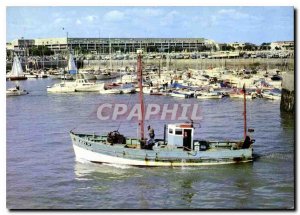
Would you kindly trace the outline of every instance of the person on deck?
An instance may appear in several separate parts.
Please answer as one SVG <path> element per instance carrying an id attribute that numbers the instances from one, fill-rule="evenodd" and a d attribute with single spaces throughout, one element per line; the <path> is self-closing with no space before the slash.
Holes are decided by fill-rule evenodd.
<path id="1" fill-rule="evenodd" d="M 146 143 L 146 148 L 148 149 L 152 149 L 152 148 L 154 144 L 154 139 L 155 135 L 153 127 L 152 129 L 150 125 L 148 125 L 148 130 L 149 138 Z"/>

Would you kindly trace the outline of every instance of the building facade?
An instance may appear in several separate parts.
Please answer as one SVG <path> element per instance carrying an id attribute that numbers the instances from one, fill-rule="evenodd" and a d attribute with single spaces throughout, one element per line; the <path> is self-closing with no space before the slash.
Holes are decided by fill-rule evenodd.
<path id="1" fill-rule="evenodd" d="M 273 42 L 270 44 L 271 48 L 271 50 L 294 50 L 294 41 L 276 41 L 278 42 Z"/>
<path id="2" fill-rule="evenodd" d="M 139 49 L 142 49 L 146 52 L 170 52 L 185 51 L 189 52 L 202 50 L 205 49 L 216 49 L 217 45 L 213 40 L 209 40 L 202 38 L 52 38 L 34 39 L 30 40 L 21 38 L 23 39 L 17 39 L 7 44 L 7 50 L 11 50 L 17 52 L 21 52 L 25 49 L 35 46 L 47 46 L 51 50 L 55 52 L 59 52 L 69 50 L 83 50 L 91 52 L 101 53 L 105 53 L 120 51 L 124 53 L 135 52 Z"/>

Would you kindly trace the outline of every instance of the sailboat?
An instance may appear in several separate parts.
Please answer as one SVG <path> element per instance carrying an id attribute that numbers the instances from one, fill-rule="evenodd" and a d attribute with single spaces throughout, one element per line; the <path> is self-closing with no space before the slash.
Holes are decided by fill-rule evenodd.
<path id="1" fill-rule="evenodd" d="M 23 71 L 20 61 L 18 57 L 19 56 L 15 56 L 13 62 L 13 64 L 11 72 L 7 74 L 6 78 L 9 80 L 13 81 L 18 80 L 25 80 L 28 78 L 24 75 Z"/>
<path id="2" fill-rule="evenodd" d="M 63 78 L 62 76 L 62 80 L 64 80 L 60 83 L 54 84 L 52 87 L 48 86 L 47 88 L 47 92 L 50 93 L 64 93 L 75 92 L 75 83 L 73 82 L 65 82 L 66 78 Z M 77 72 L 77 68 L 74 61 L 72 54 L 69 54 L 68 67 L 67 72 L 68 70 L 68 73 L 63 75 L 65 77 L 65 75 L 69 75 L 70 76 L 72 74 L 76 74 Z"/>
<path id="3" fill-rule="evenodd" d="M 254 140 L 250 138 L 247 132 L 246 115 L 246 97 L 244 97 L 244 140 L 238 141 L 213 141 L 199 140 L 194 138 L 194 133 L 195 129 L 192 121 L 188 123 L 179 123 L 169 124 L 164 126 L 164 139 L 152 139 L 151 146 L 144 135 L 144 122 L 145 110 L 143 97 L 141 53 L 138 53 L 138 70 L 139 98 L 140 109 L 142 117 L 139 121 L 140 136 L 137 138 L 128 138 L 116 131 L 111 132 L 103 135 L 88 134 L 70 131 L 70 136 L 72 141 L 73 147 L 77 161 L 84 162 L 88 161 L 94 163 L 107 164 L 127 165 L 149 167 L 172 167 L 195 166 L 206 165 L 227 164 L 241 162 L 249 162 L 253 161 L 253 146 Z M 244 87 L 244 96 L 246 91 Z"/>

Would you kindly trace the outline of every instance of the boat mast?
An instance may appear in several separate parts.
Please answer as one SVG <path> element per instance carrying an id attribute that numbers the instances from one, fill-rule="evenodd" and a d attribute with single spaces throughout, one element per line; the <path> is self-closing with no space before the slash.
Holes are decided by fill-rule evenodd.
<path id="1" fill-rule="evenodd" d="M 246 109 L 246 92 L 245 83 L 243 86 L 244 100 L 244 139 L 246 138 L 247 134 L 247 124 Z"/>
<path id="2" fill-rule="evenodd" d="M 140 135 L 141 140 L 145 139 L 144 138 L 144 106 L 143 91 L 142 80 L 143 82 L 142 75 L 142 56 L 141 51 L 137 53 L 137 66 L 138 76 L 139 92 L 139 96 L 141 111 L 141 119 L 139 119 Z"/>

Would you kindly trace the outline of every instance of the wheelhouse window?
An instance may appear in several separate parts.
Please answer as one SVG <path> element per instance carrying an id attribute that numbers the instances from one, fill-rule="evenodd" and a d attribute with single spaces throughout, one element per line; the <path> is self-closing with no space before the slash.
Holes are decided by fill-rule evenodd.
<path id="1" fill-rule="evenodd" d="M 175 129 L 175 135 L 182 135 L 182 129 Z"/>
<path id="2" fill-rule="evenodd" d="M 173 134 L 173 129 L 170 128 L 169 130 L 169 134 Z"/>

